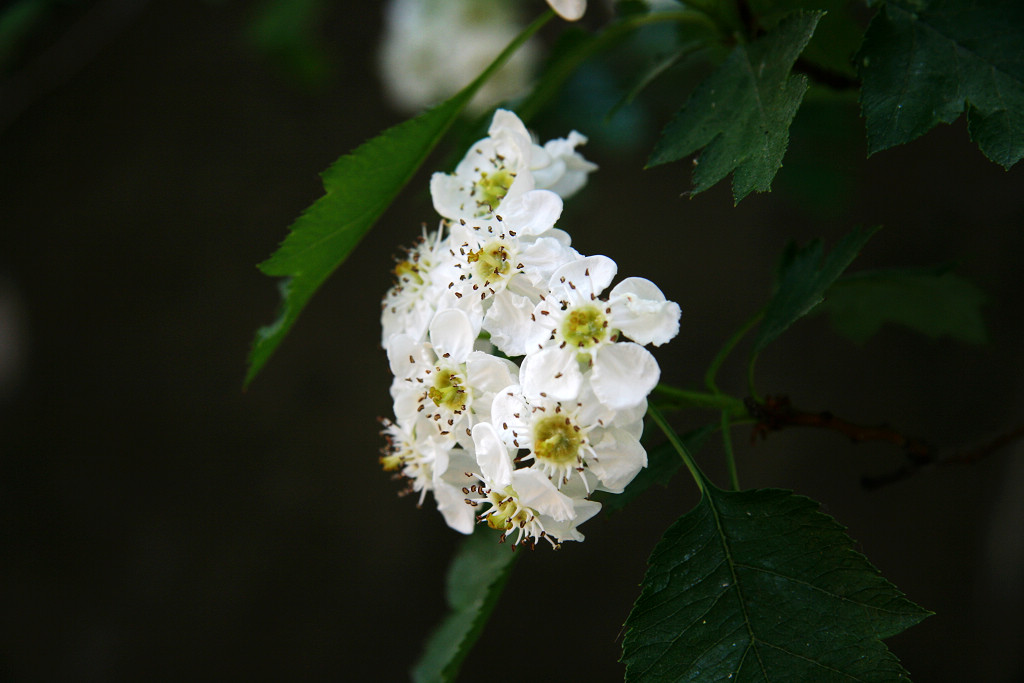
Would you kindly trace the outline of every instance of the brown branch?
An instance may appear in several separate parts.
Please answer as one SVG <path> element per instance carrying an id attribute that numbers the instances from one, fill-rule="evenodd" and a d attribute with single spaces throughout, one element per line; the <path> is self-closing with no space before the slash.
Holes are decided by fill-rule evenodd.
<path id="1" fill-rule="evenodd" d="M 921 439 L 908 436 L 887 426 L 871 426 L 859 425 L 837 417 L 829 412 L 812 413 L 794 409 L 787 396 L 768 396 L 762 403 L 750 398 L 745 401 L 748 411 L 757 421 L 753 428 L 751 439 L 764 438 L 772 432 L 795 426 L 820 428 L 842 434 L 854 442 L 879 441 L 889 443 L 903 450 L 907 460 L 900 468 L 886 475 L 862 477 L 862 485 L 868 489 L 873 489 L 908 478 L 924 467 L 939 464 L 967 464 L 977 462 L 1004 447 L 1024 438 L 1024 425 L 1000 435 L 981 445 L 968 450 L 958 450 L 945 456 Z"/>

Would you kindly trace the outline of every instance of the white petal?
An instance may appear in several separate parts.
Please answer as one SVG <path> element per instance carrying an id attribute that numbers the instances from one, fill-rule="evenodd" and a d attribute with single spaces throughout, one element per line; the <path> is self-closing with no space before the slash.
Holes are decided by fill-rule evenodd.
<path id="1" fill-rule="evenodd" d="M 488 486 L 495 489 L 502 489 L 511 483 L 513 468 L 512 457 L 493 425 L 489 423 L 480 423 L 472 428 L 473 441 L 480 470 Z"/>
<path id="2" fill-rule="evenodd" d="M 559 541 L 583 541 L 585 537 L 576 527 L 591 518 L 599 512 L 602 506 L 599 502 L 583 499 L 573 499 L 575 517 L 570 520 L 559 522 L 542 518 L 545 532 Z"/>
<path id="3" fill-rule="evenodd" d="M 536 286 L 543 288 L 546 295 L 548 282 L 555 271 L 559 268 L 581 258 L 580 254 L 560 237 L 566 234 L 560 230 L 550 230 L 524 248 L 519 255 L 519 260 L 525 265 L 521 275 L 526 278 Z"/>
<path id="4" fill-rule="evenodd" d="M 528 468 L 515 471 L 512 476 L 512 485 L 521 503 L 541 514 L 546 515 L 557 521 L 563 521 L 570 520 L 575 516 L 575 512 L 572 499 L 558 491 L 554 484 L 539 470 Z"/>
<path id="5" fill-rule="evenodd" d="M 547 398 L 560 401 L 573 400 L 579 395 L 583 379 L 574 350 L 552 347 L 530 354 L 524 358 L 520 370 L 520 379 L 524 395 L 528 399 Z"/>
<path id="6" fill-rule="evenodd" d="M 499 213 L 502 217 L 502 226 L 523 236 L 536 235 L 551 229 L 560 216 L 563 208 L 562 199 L 555 193 L 545 190 L 532 190 L 514 198 L 507 198 L 500 204 Z"/>
<path id="7" fill-rule="evenodd" d="M 643 278 L 633 277 L 621 281 L 611 292 L 609 298 L 609 306 L 612 310 L 610 323 L 631 339 L 642 345 L 652 343 L 657 346 L 667 342 L 677 335 L 679 330 L 680 309 L 677 303 L 666 300 L 660 289 L 650 281 Z"/>
<path id="8" fill-rule="evenodd" d="M 475 515 L 473 507 L 465 502 L 466 497 L 460 487 L 444 482 L 437 482 L 434 488 L 434 495 L 438 509 L 442 514 L 448 526 L 457 531 L 464 534 L 471 534 L 475 525 Z"/>
<path id="9" fill-rule="evenodd" d="M 572 302 L 588 303 L 606 289 L 616 275 L 617 269 L 616 263 L 608 257 L 600 255 L 593 255 L 571 262 L 554 271 L 549 283 L 550 289 L 564 300 Z"/>
<path id="10" fill-rule="evenodd" d="M 595 455 L 587 458 L 587 467 L 598 476 L 604 489 L 613 493 L 620 493 L 625 487 L 647 463 L 646 452 L 637 439 L 623 430 L 611 429 L 604 431 L 603 436 L 594 447 Z"/>
<path id="11" fill-rule="evenodd" d="M 417 371 L 418 363 L 429 363 L 433 361 L 425 351 L 424 345 L 406 334 L 398 334 L 392 336 L 389 340 L 386 350 L 391 371 L 394 376 L 400 378 L 409 377 Z"/>
<path id="12" fill-rule="evenodd" d="M 460 310 L 448 309 L 437 313 L 430 325 L 430 339 L 438 358 L 444 358 L 452 363 L 464 363 L 473 348 L 473 344 L 477 334 L 468 316 Z"/>
<path id="13" fill-rule="evenodd" d="M 530 448 L 532 444 L 532 433 L 529 427 L 529 408 L 521 393 L 521 388 L 517 385 L 512 385 L 504 388 L 495 395 L 491 409 L 491 422 L 506 444 L 518 448 Z"/>
<path id="14" fill-rule="evenodd" d="M 473 351 L 466 362 L 466 373 L 467 383 L 474 395 L 472 406 L 473 413 L 480 420 L 490 420 L 493 399 L 498 392 L 518 382 L 518 367 L 510 361 L 481 351 Z"/>
<path id="15" fill-rule="evenodd" d="M 526 354 L 528 333 L 532 325 L 531 318 L 535 304 L 527 298 L 503 289 L 493 297 L 493 301 L 484 318 L 484 329 L 490 333 L 493 344 L 508 356 L 521 356 Z"/>
<path id="16" fill-rule="evenodd" d="M 586 10 L 587 0 L 547 0 L 548 3 L 557 14 L 567 21 L 575 21 L 581 18 Z"/>
<path id="17" fill-rule="evenodd" d="M 594 359 L 594 365 L 590 375 L 591 384 L 597 397 L 604 405 L 614 409 L 623 409 L 632 407 L 644 400 L 657 383 L 660 376 L 660 369 L 654 357 L 644 348 L 634 343 L 626 342 L 606 345 L 598 349 Z"/>

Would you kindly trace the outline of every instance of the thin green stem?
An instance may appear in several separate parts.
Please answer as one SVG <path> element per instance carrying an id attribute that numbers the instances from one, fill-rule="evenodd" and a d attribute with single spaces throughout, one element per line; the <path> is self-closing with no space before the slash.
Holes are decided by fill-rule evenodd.
<path id="1" fill-rule="evenodd" d="M 644 26 L 667 22 L 705 25 L 718 34 L 720 30 L 717 24 L 704 13 L 691 10 L 682 10 L 670 12 L 659 12 L 630 17 L 610 25 L 601 33 L 594 36 L 587 42 L 562 59 L 554 62 L 533 91 L 516 109 L 517 113 L 522 120 L 528 122 L 560 91 L 562 86 L 583 63 L 593 56 L 609 48 L 632 32 Z"/>
<path id="2" fill-rule="evenodd" d="M 747 369 L 747 374 L 748 392 L 750 396 L 759 403 L 764 403 L 756 390 L 754 377 L 755 371 L 755 366 L 758 354 L 754 354 L 750 358 Z"/>
<path id="3" fill-rule="evenodd" d="M 732 416 L 741 416 L 746 414 L 746 407 L 742 400 L 733 396 L 721 393 L 716 394 L 698 391 L 687 390 L 664 384 L 658 384 L 654 390 L 655 394 L 666 399 L 662 407 L 666 408 L 670 406 L 674 409 L 685 408 L 711 409 L 726 412 Z"/>
<path id="4" fill-rule="evenodd" d="M 716 384 L 716 377 L 719 369 L 741 339 L 755 326 L 763 319 L 764 313 L 763 308 L 754 315 L 728 339 L 713 360 L 708 369 L 704 377 L 705 384 L 710 391 L 717 395 L 721 393 Z"/>
<path id="5" fill-rule="evenodd" d="M 669 424 L 664 416 L 656 406 L 649 404 L 647 414 L 664 433 L 683 461 L 700 490 L 704 495 L 707 480 L 695 462 L 690 455 L 677 434 Z"/>
<path id="6" fill-rule="evenodd" d="M 739 491 L 740 487 L 731 436 L 731 422 L 729 414 L 723 410 L 721 417 L 721 432 L 726 459 L 726 463 L 731 486 L 734 491 Z"/>

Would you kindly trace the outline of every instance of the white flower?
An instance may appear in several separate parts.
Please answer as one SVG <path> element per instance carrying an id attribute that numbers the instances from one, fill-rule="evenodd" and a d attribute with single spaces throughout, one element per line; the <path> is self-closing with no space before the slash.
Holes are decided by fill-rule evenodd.
<path id="1" fill-rule="evenodd" d="M 464 472 L 475 467 L 475 458 L 466 451 L 456 446 L 453 441 L 441 437 L 430 423 L 420 416 L 405 423 L 396 423 L 384 419 L 382 432 L 387 442 L 380 459 L 383 470 L 394 472 L 408 480 L 408 486 L 401 494 L 418 493 L 418 506 L 422 506 L 427 492 L 432 490 L 439 509 L 449 526 L 464 534 L 471 533 L 474 525 L 474 514 L 464 502 L 465 495 L 462 491 L 469 483 Z"/>
<path id="2" fill-rule="evenodd" d="M 543 472 L 560 488 L 571 480 L 579 479 L 586 491 L 595 488 L 587 474 L 593 475 L 602 490 L 619 493 L 647 463 L 646 453 L 639 442 L 646 402 L 622 411 L 614 411 L 600 404 L 585 382 L 579 400 L 559 401 L 546 397 L 527 399 L 519 386 L 511 386 L 498 393 L 492 404 L 491 426 L 506 446 L 526 452 L 516 460 Z M 473 434 L 481 465 L 489 453 L 478 438 L 486 433 L 485 425 L 478 425 Z"/>
<path id="3" fill-rule="evenodd" d="M 441 228 L 428 234 L 424 228 L 423 235 L 414 247 L 408 250 L 405 258 L 398 262 L 394 269 L 395 283 L 384 296 L 382 303 L 381 321 L 382 329 L 382 345 L 386 347 L 391 336 L 403 332 L 419 342 L 425 339 L 428 327 L 437 307 L 437 302 L 443 287 L 451 281 L 454 262 Z"/>
<path id="4" fill-rule="evenodd" d="M 507 485 L 499 487 L 489 482 L 470 487 L 470 493 L 477 494 L 478 498 L 467 498 L 466 502 L 475 507 L 486 506 L 478 518 L 492 528 L 500 531 L 503 543 L 509 533 L 516 533 L 513 548 L 527 541 L 532 545 L 542 538 L 557 548 L 562 541 L 572 540 L 581 541 L 584 537 L 576 529 L 578 525 L 594 516 L 600 509 L 600 503 L 569 495 L 557 489 L 543 473 L 531 468 L 511 471 Z"/>
<path id="5" fill-rule="evenodd" d="M 529 353 L 522 363 L 520 375 L 524 392 L 530 398 L 545 395 L 558 400 L 570 400 L 578 396 L 582 386 L 584 369 L 589 368 L 590 383 L 597 398 L 608 408 L 621 409 L 640 404 L 657 383 L 661 372 L 654 357 L 638 343 L 619 342 L 619 332 L 642 343 L 663 343 L 677 334 L 680 314 L 678 305 L 668 301 L 651 282 L 638 278 L 627 279 L 613 289 L 607 301 L 597 298 L 615 277 L 617 266 L 605 256 L 591 256 L 564 265 L 553 274 L 549 284 L 552 294 L 535 308 L 534 325 L 524 330 Z"/>
<path id="6" fill-rule="evenodd" d="M 415 112 L 455 94 L 479 75 L 520 31 L 522 26 L 514 3 L 489 0 L 391 0 L 386 7 L 379 62 L 385 92 L 398 108 Z M 470 111 L 479 113 L 496 104 L 524 92 L 528 86 L 539 57 L 538 45 L 531 41 L 521 47 L 498 73 L 486 82 L 467 107 Z"/>
<path id="7" fill-rule="evenodd" d="M 487 137 L 476 142 L 457 166 L 453 174 L 434 173 L 430 182 L 430 190 L 435 209 L 440 215 L 453 221 L 485 219 L 491 218 L 505 200 L 511 200 L 535 188 L 530 168 L 533 146 L 529 133 L 520 119 L 510 111 L 500 109 L 495 112 Z"/>
<path id="8" fill-rule="evenodd" d="M 395 378 L 391 388 L 395 413 L 400 421 L 408 421 L 420 416 L 432 421 L 439 434 L 467 446 L 471 443 L 468 432 L 476 422 L 489 419 L 491 402 L 495 393 L 517 377 L 518 369 L 513 362 L 473 349 L 479 330 L 462 311 L 449 309 L 438 312 L 430 323 L 429 342 L 418 342 L 407 334 L 396 334 L 390 338 L 387 348 L 388 358 Z"/>
<path id="9" fill-rule="evenodd" d="M 561 138 L 548 141 L 542 148 L 534 144 L 531 157 L 531 168 L 536 188 L 551 190 L 564 199 L 568 198 L 580 190 L 586 183 L 588 174 L 598 169 L 597 165 L 585 159 L 575 148 L 587 143 L 587 138 L 576 131 L 572 131 L 567 138 Z"/>
<path id="10" fill-rule="evenodd" d="M 548 3 L 555 12 L 564 19 L 568 21 L 575 21 L 581 18 L 586 10 L 587 0 L 547 0 Z"/>

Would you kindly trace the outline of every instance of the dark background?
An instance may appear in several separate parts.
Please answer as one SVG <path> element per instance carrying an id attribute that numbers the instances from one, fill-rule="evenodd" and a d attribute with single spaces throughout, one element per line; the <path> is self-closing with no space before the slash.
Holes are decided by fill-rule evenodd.
<path id="1" fill-rule="evenodd" d="M 434 511 L 394 495 L 400 487 L 378 468 L 378 416 L 389 414 L 387 363 L 379 347 L 378 300 L 390 283 L 391 256 L 432 218 L 423 172 L 316 297 L 262 375 L 242 393 L 245 359 L 254 331 L 276 315 L 277 287 L 253 267 L 271 253 L 296 215 L 322 193 L 317 174 L 341 154 L 403 117 L 383 102 L 374 73 L 380 6 L 367 1 L 329 10 L 316 28 L 333 69 L 318 88 L 303 86 L 245 37 L 256 6 L 245 2 L 98 2 L 115 13 L 105 20 L 80 7 L 56 11 L 13 74 L 32 75 L 30 89 L 8 73 L 0 101 L 0 440 L 0 677 L 9 680 L 402 680 L 443 609 L 443 571 L 459 539 Z M 622 274 L 648 276 L 683 307 L 680 337 L 657 351 L 665 381 L 695 388 L 717 347 L 768 296 L 772 264 L 788 238 L 836 240 L 856 225 L 886 224 L 853 267 L 924 266 L 951 261 L 986 291 L 990 344 L 978 348 L 888 327 L 862 347 L 836 336 L 822 317 L 802 321 L 762 355 L 758 383 L 762 393 L 788 393 L 799 406 L 870 424 L 885 422 L 946 448 L 976 444 L 1024 422 L 1020 263 L 1024 256 L 1024 167 L 1007 172 L 980 156 L 961 121 L 865 161 L 862 124 L 853 106 L 820 104 L 803 110 L 774 193 L 751 196 L 735 209 L 726 184 L 688 201 L 685 164 L 641 172 L 645 147 L 610 150 L 616 135 L 577 124 L 537 120 L 546 138 L 576 125 L 593 137 L 586 154 L 602 166 L 584 193 L 568 202 L 561 222 L 582 252 L 612 255 Z M 889 445 L 852 445 L 834 434 L 792 430 L 753 445 L 737 430 L 738 463 L 744 487 L 786 487 L 819 500 L 888 578 L 936 616 L 888 642 L 918 681 L 1014 680 L 1022 668 L 1024 468 L 1020 443 L 973 465 L 937 467 L 875 492 L 863 492 L 858 479 L 898 468 L 902 456 Z M 621 681 L 620 632 L 656 539 L 697 501 L 692 481 L 680 475 L 670 488 L 653 490 L 620 515 L 586 523 L 587 540 L 556 553 L 540 548 L 520 560 L 490 626 L 464 668 L 466 678 Z M 698 460 L 722 482 L 720 447 L 711 445 Z M 741 394 L 745 385 L 737 363 L 723 371 L 722 386 Z M 66 41 L 73 30 L 96 41 Z"/>

